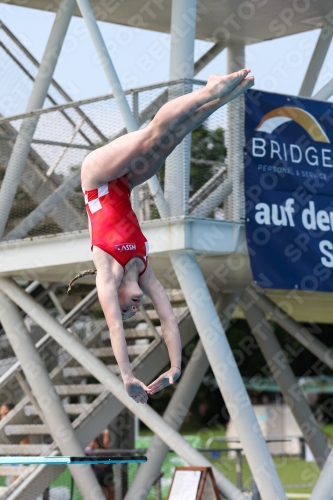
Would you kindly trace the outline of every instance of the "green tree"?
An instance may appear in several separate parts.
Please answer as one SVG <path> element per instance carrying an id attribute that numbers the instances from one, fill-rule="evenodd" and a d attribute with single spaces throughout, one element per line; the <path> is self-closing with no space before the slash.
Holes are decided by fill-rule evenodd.
<path id="1" fill-rule="evenodd" d="M 224 131 L 221 127 L 214 130 L 210 130 L 203 125 L 201 125 L 192 132 L 191 146 L 192 144 L 191 158 L 198 160 L 205 160 L 224 163 L 226 156 L 225 136 Z M 190 197 L 208 181 L 217 171 L 218 167 L 203 163 L 198 164 L 191 161 L 190 174 Z"/>
<path id="2" fill-rule="evenodd" d="M 191 158 L 198 160 L 205 160 L 224 163 L 226 156 L 225 135 L 225 131 L 220 127 L 214 130 L 211 130 L 205 127 L 205 125 L 201 125 L 192 132 L 191 141 Z M 216 172 L 218 167 L 203 163 L 198 164 L 191 161 L 190 168 L 190 197 L 211 178 Z M 164 164 L 157 174 L 163 190 L 164 188 L 165 165 Z"/>

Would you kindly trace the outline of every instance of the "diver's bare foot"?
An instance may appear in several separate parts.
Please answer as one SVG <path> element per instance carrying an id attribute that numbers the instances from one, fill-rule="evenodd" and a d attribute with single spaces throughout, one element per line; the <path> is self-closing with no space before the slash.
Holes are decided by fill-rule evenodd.
<path id="1" fill-rule="evenodd" d="M 148 396 L 146 392 L 147 390 L 148 392 L 148 387 L 140 381 L 133 376 L 132 376 L 127 379 L 124 379 L 124 382 L 125 388 L 130 397 L 132 397 L 137 403 L 141 403 L 144 404 L 148 402 Z"/>
<path id="2" fill-rule="evenodd" d="M 238 97 L 253 86 L 255 82 L 253 77 L 249 77 L 240 82 L 233 90 L 226 95 L 219 99 L 219 106 L 221 106 L 225 104 Z"/>
<path id="3" fill-rule="evenodd" d="M 223 97 L 228 94 L 236 88 L 247 76 L 251 71 L 248 69 L 243 69 L 239 71 L 228 75 L 221 76 L 214 74 L 209 76 L 207 84 L 207 88 L 211 94 L 214 99 Z"/>

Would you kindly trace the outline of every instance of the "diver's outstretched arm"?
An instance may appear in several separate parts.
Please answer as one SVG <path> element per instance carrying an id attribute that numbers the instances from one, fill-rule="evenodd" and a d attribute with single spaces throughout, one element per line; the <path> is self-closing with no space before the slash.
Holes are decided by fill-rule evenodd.
<path id="1" fill-rule="evenodd" d="M 107 254 L 98 248 L 94 248 L 93 259 L 97 270 L 96 283 L 98 293 L 98 297 L 108 325 L 112 347 L 127 393 L 138 403 L 147 403 L 148 399 L 147 392 L 150 392 L 147 386 L 134 377 L 130 365 L 122 319 L 118 299 L 118 290 L 122 275 L 112 271 L 112 262 Z"/>
<path id="2" fill-rule="evenodd" d="M 163 337 L 167 346 L 170 360 L 171 367 L 148 386 L 149 394 L 151 395 L 174 383 L 180 377 L 181 371 L 181 340 L 177 321 L 174 314 L 166 291 L 154 275 L 149 263 L 147 269 L 143 275 L 139 280 L 139 286 L 143 291 L 152 301 L 157 314 L 160 320 Z"/>

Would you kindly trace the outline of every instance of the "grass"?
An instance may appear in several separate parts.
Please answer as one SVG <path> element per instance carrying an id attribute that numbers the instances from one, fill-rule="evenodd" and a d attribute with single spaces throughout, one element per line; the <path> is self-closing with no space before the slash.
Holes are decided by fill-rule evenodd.
<path id="1" fill-rule="evenodd" d="M 297 457 L 274 457 L 274 462 L 281 481 L 286 491 L 290 493 L 309 494 L 319 475 L 319 470 L 316 464 L 312 462 L 307 462 Z M 205 454 L 206 458 L 231 481 L 236 485 L 236 462 L 235 458 L 231 458 L 227 451 L 219 454 L 215 454 L 209 453 Z M 174 453 L 169 453 L 163 465 L 162 469 L 164 473 L 162 484 L 164 483 L 163 492 L 163 498 L 167 498 L 167 494 L 173 473 L 174 469 L 177 465 L 181 466 L 187 464 Z M 206 428 L 192 434 L 192 438 L 199 444 L 195 447 L 204 447 L 209 438 L 224 436 L 225 432 L 224 428 Z M 242 467 L 243 487 L 252 491 L 252 475 L 247 462 L 246 458 L 242 455 Z M 333 423 L 323 427 L 323 432 L 330 437 L 331 442 L 333 442 Z M 152 434 L 149 430 L 145 430 L 144 433 L 147 443 L 149 438 Z M 211 446 L 221 447 L 225 447 L 225 445 L 217 440 Z M 153 500 L 155 496 L 151 493 L 148 500 Z M 307 500 L 307 496 L 298 500 Z M 190 427 L 187 431 L 193 431 Z M 144 442 L 141 447 L 145 447 Z"/>
<path id="2" fill-rule="evenodd" d="M 281 481 L 284 487 L 287 492 L 304 494 L 311 493 L 313 483 L 314 485 L 319 475 L 319 470 L 316 464 L 312 462 L 307 462 L 296 457 L 274 457 L 274 462 Z M 206 458 L 231 481 L 236 485 L 236 460 L 229 452 L 215 453 L 210 452 L 205 454 Z M 163 464 L 162 470 L 164 474 L 162 481 L 162 494 L 164 500 L 167 496 L 175 467 L 187 465 L 176 453 L 169 453 Z M 209 438 L 224 436 L 225 432 L 223 428 L 209 428 L 194 432 L 189 436 L 183 436 L 196 448 L 204 447 Z M 242 469 L 243 487 L 252 491 L 252 476 L 246 458 L 242 455 Z M 66 487 L 70 492 L 71 486 L 71 478 L 68 468 L 52 483 L 51 488 L 60 487 Z M 140 436 L 136 443 L 136 448 L 148 448 L 153 434 L 148 430 L 143 430 Z M 138 466 L 135 464 L 129 464 L 128 469 L 129 485 L 131 483 L 136 473 Z M 333 423 L 323 427 L 323 432 L 330 437 L 331 442 L 333 442 Z M 75 485 L 72 500 L 83 500 Z M 150 500 L 155 500 L 155 488 L 153 488 L 148 498 Z M 216 441 L 212 446 L 221 447 L 225 447 L 225 445 Z M 0 476 L 0 486 L 5 485 L 5 478 Z M 306 496 L 298 500 L 307 500 Z M 187 432 L 192 430 L 188 427 Z"/>

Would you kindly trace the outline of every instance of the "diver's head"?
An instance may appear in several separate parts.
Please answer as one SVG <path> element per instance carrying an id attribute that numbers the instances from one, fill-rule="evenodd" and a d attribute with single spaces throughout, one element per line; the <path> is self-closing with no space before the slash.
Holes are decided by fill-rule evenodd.
<path id="1" fill-rule="evenodd" d="M 133 281 L 126 281 L 121 283 L 118 289 L 118 299 L 121 312 L 123 320 L 131 318 L 137 312 L 138 308 L 142 305 L 143 299 L 143 293 L 137 282 Z"/>

